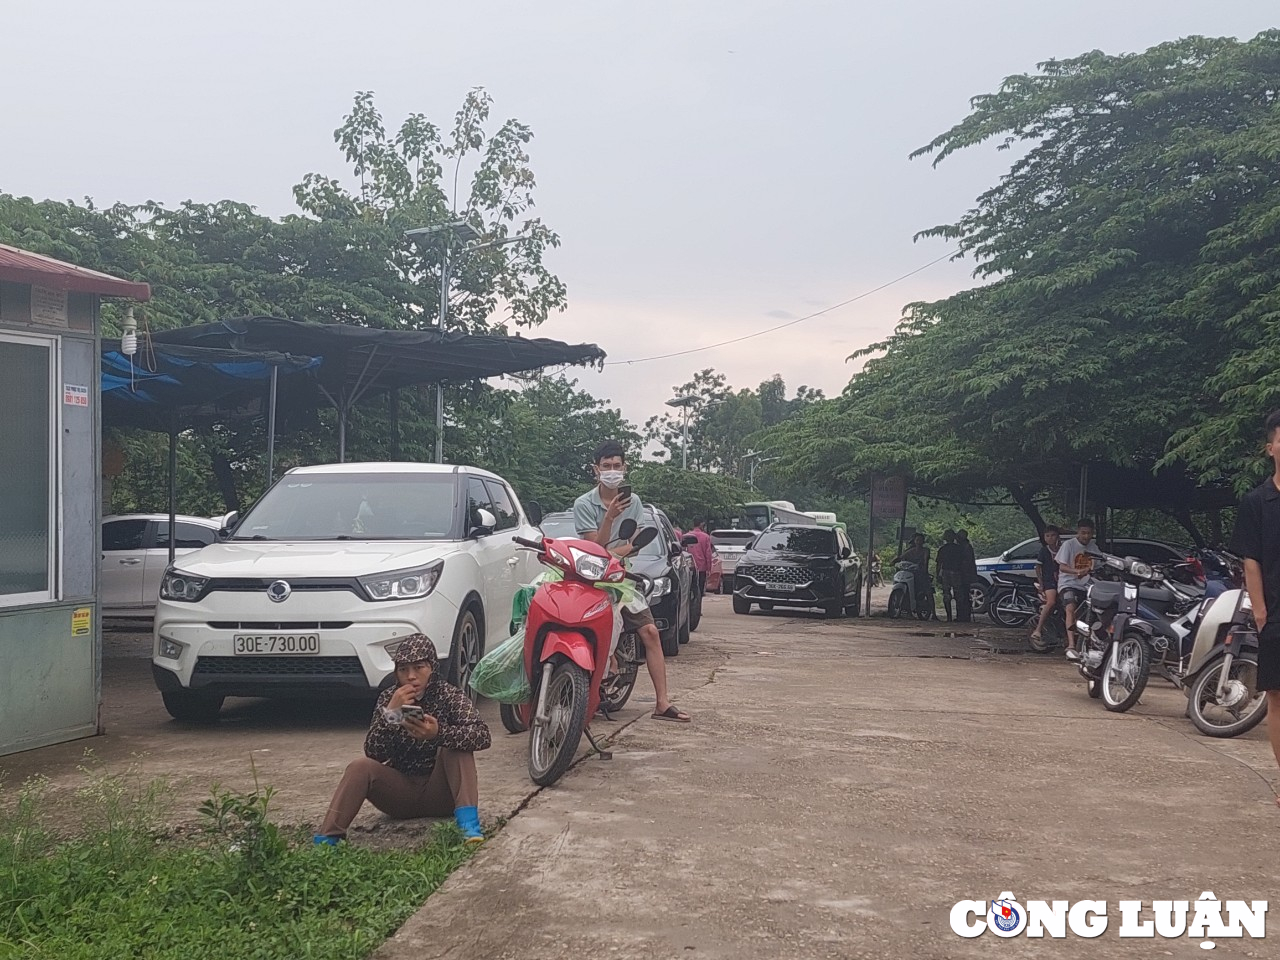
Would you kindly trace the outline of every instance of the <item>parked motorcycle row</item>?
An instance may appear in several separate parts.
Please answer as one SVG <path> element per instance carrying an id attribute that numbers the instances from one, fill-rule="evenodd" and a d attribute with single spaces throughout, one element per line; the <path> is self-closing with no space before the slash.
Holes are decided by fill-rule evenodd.
<path id="1" fill-rule="evenodd" d="M 1184 692 L 1188 699 L 1187 715 L 1202 734 L 1219 738 L 1235 737 L 1252 729 L 1266 716 L 1266 696 L 1256 688 L 1258 637 L 1236 558 L 1222 551 L 1200 551 L 1185 564 L 1153 565 L 1131 557 L 1101 555 L 1094 563 L 1094 581 L 1077 613 L 1076 634 L 1082 646 L 1077 666 L 1091 698 L 1101 699 L 1107 711 L 1126 712 L 1139 701 L 1153 672 Z M 1032 578 L 998 574 L 993 579 L 989 616 L 999 625 L 1021 627 L 1039 616 L 1042 601 Z M 1032 649 L 1043 654 L 1065 644 L 1066 624 L 1061 605 L 1050 616 L 1039 639 L 1031 638 Z"/>

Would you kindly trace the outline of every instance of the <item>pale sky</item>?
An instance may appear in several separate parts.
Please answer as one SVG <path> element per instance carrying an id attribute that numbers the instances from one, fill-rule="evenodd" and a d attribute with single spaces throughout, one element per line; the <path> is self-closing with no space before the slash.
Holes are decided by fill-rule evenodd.
<path id="1" fill-rule="evenodd" d="M 372 90 L 389 128 L 414 111 L 447 128 L 467 89 L 482 85 L 495 97 L 494 118 L 516 117 L 532 126 L 538 212 L 564 241 L 548 262 L 569 287 L 569 306 L 532 335 L 598 342 L 614 362 L 654 356 L 741 336 L 852 297 L 913 270 L 947 251 L 942 241 L 912 242 L 914 232 L 956 218 L 1007 167 L 1009 155 L 982 148 L 951 158 L 937 169 L 907 154 L 964 117 L 970 96 L 995 90 L 1002 78 L 1053 57 L 1134 51 L 1190 34 L 1250 36 L 1280 23 L 1274 0 L 1086 0 L 1048 4 L 1009 0 L 858 2 L 723 0 L 700 2 L 493 2 L 233 0 L 205 4 L 172 0 L 6 0 L 2 19 L 0 191 L 43 198 L 130 202 L 234 199 L 274 216 L 293 211 L 291 188 L 307 171 L 341 175 L 347 168 L 331 137 L 357 90 Z M 939 298 L 973 283 L 969 264 L 942 262 L 872 297 L 780 332 L 690 356 L 579 373 L 583 385 L 640 424 L 696 370 L 712 365 L 741 388 L 780 372 L 793 390 L 802 382 L 838 394 L 854 370 L 843 358 L 890 331 L 907 301 Z"/>

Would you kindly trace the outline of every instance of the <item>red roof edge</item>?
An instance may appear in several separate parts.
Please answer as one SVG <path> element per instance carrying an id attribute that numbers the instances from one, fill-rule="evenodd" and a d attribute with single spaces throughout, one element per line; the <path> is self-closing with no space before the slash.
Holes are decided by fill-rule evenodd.
<path id="1" fill-rule="evenodd" d="M 150 284 L 126 280 L 0 243 L 0 280 L 36 285 L 54 289 L 147 301 L 151 296 Z"/>

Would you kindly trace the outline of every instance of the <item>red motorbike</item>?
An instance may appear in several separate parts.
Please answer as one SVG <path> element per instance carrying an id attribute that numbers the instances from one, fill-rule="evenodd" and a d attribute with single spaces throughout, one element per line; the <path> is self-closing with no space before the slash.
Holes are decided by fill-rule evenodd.
<path id="1" fill-rule="evenodd" d="M 604 756 L 586 726 L 602 704 L 602 696 L 618 710 L 620 698 L 609 688 L 616 685 L 617 671 L 606 682 L 615 627 L 614 599 L 604 586 L 631 580 L 646 588 L 649 578 L 631 573 L 604 547 L 585 540 L 544 538 L 540 543 L 515 537 L 516 544 L 537 552 L 539 561 L 561 572 L 563 579 L 542 583 L 533 595 L 525 623 L 524 664 L 533 694 L 530 702 L 503 706 L 503 721 L 513 732 L 530 729 L 528 770 L 534 782 L 544 787 L 557 781 L 572 765 L 584 732 L 596 750 Z M 620 539 L 630 540 L 638 550 L 658 535 L 655 527 L 636 533 L 634 521 L 624 521 Z M 637 663 L 628 661 L 629 677 L 621 703 L 628 697 L 635 680 Z"/>

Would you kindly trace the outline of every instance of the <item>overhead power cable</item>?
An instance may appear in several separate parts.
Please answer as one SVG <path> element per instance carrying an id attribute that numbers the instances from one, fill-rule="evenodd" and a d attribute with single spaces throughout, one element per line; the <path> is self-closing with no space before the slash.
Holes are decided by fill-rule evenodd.
<path id="1" fill-rule="evenodd" d="M 781 330 L 818 317 L 849 305 L 872 295 L 905 280 L 954 255 L 956 251 L 952 250 L 896 278 L 848 299 L 809 314 L 750 334 L 699 347 L 650 357 L 613 361 L 606 361 L 605 365 L 626 365 L 685 356 L 741 342 Z"/>

